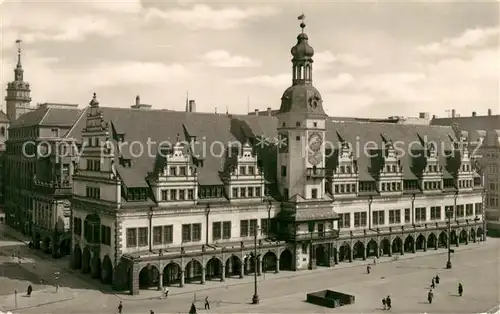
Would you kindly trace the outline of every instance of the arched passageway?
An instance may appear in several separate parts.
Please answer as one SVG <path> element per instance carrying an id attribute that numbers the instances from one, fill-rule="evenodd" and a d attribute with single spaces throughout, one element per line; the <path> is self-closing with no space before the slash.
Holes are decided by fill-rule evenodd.
<path id="1" fill-rule="evenodd" d="M 206 269 L 206 279 L 208 280 L 212 280 L 216 278 L 222 278 L 222 262 L 217 258 L 213 257 L 207 262 Z"/>
<path id="2" fill-rule="evenodd" d="M 293 268 L 293 255 L 289 249 L 286 249 L 281 253 L 280 258 L 280 270 L 287 270 L 291 271 Z"/>
<path id="3" fill-rule="evenodd" d="M 427 246 L 428 248 L 432 248 L 436 249 L 438 244 L 437 242 L 437 238 L 435 234 L 434 233 L 430 233 L 427 240 Z"/>
<path id="4" fill-rule="evenodd" d="M 102 264 L 101 279 L 102 283 L 107 284 L 111 284 L 112 282 L 113 272 L 113 268 L 111 260 L 108 255 L 106 255 L 103 260 Z"/>
<path id="5" fill-rule="evenodd" d="M 400 254 L 402 252 L 403 248 L 403 243 L 400 237 L 395 237 L 392 243 L 392 254 Z"/>
<path id="6" fill-rule="evenodd" d="M 459 235 L 459 243 L 468 244 L 468 237 L 467 232 L 464 228 L 463 231 L 462 229 Z"/>
<path id="7" fill-rule="evenodd" d="M 351 260 L 351 249 L 349 245 L 349 244 L 344 242 L 340 247 L 339 250 L 339 262 L 343 262 L 347 261 L 350 262 Z"/>
<path id="8" fill-rule="evenodd" d="M 101 277 L 101 261 L 99 255 L 95 254 L 94 255 L 91 259 L 91 277 L 95 279 L 100 279 Z"/>
<path id="9" fill-rule="evenodd" d="M 391 244 L 389 240 L 390 239 L 384 239 L 381 241 L 380 248 L 380 256 L 389 255 L 391 252 L 391 248 L 392 250 Z"/>
<path id="10" fill-rule="evenodd" d="M 417 237 L 416 242 L 416 250 L 424 250 L 425 247 L 427 243 L 425 242 L 427 241 L 424 235 L 421 234 Z"/>
<path id="11" fill-rule="evenodd" d="M 180 282 L 181 269 L 180 265 L 174 262 L 171 262 L 165 266 L 163 272 L 163 284 L 169 286 L 167 285 L 172 285 Z"/>
<path id="12" fill-rule="evenodd" d="M 455 230 L 453 230 L 451 231 L 451 235 L 450 240 L 451 238 L 451 244 L 454 245 L 458 244 L 458 238 Z"/>
<path id="13" fill-rule="evenodd" d="M 157 289 L 159 281 L 159 272 L 156 266 L 149 264 L 144 267 L 141 270 L 139 274 L 139 288 L 142 289 L 148 289 L 152 288 Z"/>
<path id="14" fill-rule="evenodd" d="M 82 268 L 81 266 L 82 273 L 84 273 L 85 274 L 90 272 L 91 254 L 89 248 L 85 247 L 82 253 Z"/>
<path id="15" fill-rule="evenodd" d="M 409 235 L 408 235 L 405 240 L 404 245 L 404 252 L 411 253 L 413 252 L 413 250 L 415 243 L 413 236 Z"/>
<path id="16" fill-rule="evenodd" d="M 366 256 L 369 257 L 376 257 L 377 255 L 378 246 L 376 241 L 372 239 L 367 243 L 366 252 Z"/>
<path id="17" fill-rule="evenodd" d="M 328 252 L 324 245 L 320 244 L 315 246 L 315 253 L 316 265 L 319 266 L 323 266 L 327 267 L 329 263 L 329 259 Z"/>
<path id="18" fill-rule="evenodd" d="M 361 241 L 358 241 L 354 244 L 353 249 L 353 259 L 364 259 L 365 250 L 364 245 Z"/>
<path id="19" fill-rule="evenodd" d="M 235 255 L 231 255 L 227 260 L 225 264 L 226 277 L 239 276 L 243 276 L 242 269 L 242 263 L 239 257 Z"/>
<path id="20" fill-rule="evenodd" d="M 81 269 L 82 267 L 82 251 L 79 245 L 77 245 L 74 247 L 73 256 L 73 265 L 74 269 Z"/>
<path id="21" fill-rule="evenodd" d="M 259 266 L 260 265 L 256 265 L 255 262 L 259 263 L 257 258 L 256 260 L 253 253 L 249 254 L 251 255 L 246 256 L 244 260 L 245 268 L 245 273 L 246 275 L 253 274 L 256 268 L 257 270 Z"/>
<path id="22" fill-rule="evenodd" d="M 70 254 L 71 244 L 71 240 L 69 239 L 65 239 L 60 242 L 59 249 L 60 253 L 62 256 Z"/>
<path id="23" fill-rule="evenodd" d="M 439 235 L 439 248 L 447 248 L 448 246 L 448 236 L 445 231 L 442 231 Z"/>
<path id="24" fill-rule="evenodd" d="M 277 263 L 277 257 L 274 252 L 267 252 L 263 257 L 263 271 L 262 269 L 263 272 L 276 271 Z"/>
<path id="25" fill-rule="evenodd" d="M 185 281 L 188 282 L 201 281 L 202 277 L 202 265 L 198 260 L 194 259 L 193 259 L 186 265 L 185 272 Z"/>

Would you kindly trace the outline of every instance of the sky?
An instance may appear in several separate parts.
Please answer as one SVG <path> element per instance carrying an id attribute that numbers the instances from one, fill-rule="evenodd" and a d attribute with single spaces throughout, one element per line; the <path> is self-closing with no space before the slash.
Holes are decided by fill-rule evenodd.
<path id="1" fill-rule="evenodd" d="M 494 2 L 356 1 L 343 2 L 325 1 L 156 1 L 145 0 L 25 1 L 1 0 L 1 83 L 3 87 L 12 79 L 17 56 L 15 40 L 21 38 L 25 79 L 31 84 L 33 103 L 52 102 L 79 104 L 81 108 L 87 106 L 95 91 L 102 106 L 128 107 L 134 104 L 135 95 L 140 95 L 141 101 L 161 109 L 184 110 L 186 93 L 197 102 L 197 111 L 242 114 L 255 109 L 279 108 L 282 93 L 292 82 L 291 49 L 300 30 L 297 15 L 305 14 L 310 46 L 314 47 L 313 82 L 322 95 L 325 110 L 331 116 L 381 117 L 396 116 L 417 116 L 420 111 L 446 118 L 452 108 L 463 117 L 475 111 L 482 116 L 490 107 L 494 113 L 499 113 L 500 65 L 499 2 Z"/>

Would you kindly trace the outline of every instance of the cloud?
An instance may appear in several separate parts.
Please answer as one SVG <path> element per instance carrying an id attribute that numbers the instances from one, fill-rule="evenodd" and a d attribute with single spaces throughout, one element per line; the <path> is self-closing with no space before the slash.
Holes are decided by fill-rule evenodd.
<path id="1" fill-rule="evenodd" d="M 276 88 L 277 87 L 286 87 L 292 83 L 292 79 L 291 74 L 281 74 L 273 76 L 267 75 L 256 76 L 244 78 L 229 79 L 230 84 L 238 85 L 242 85 L 247 84 L 264 86 Z"/>
<path id="2" fill-rule="evenodd" d="M 449 55 L 468 48 L 475 48 L 483 46 L 490 40 L 499 36 L 499 27 L 491 27 L 489 28 L 476 28 L 468 29 L 458 36 L 453 38 L 447 38 L 439 42 L 432 43 L 418 47 L 419 52 L 425 55 Z"/>
<path id="3" fill-rule="evenodd" d="M 330 68 L 334 63 L 337 63 L 343 65 L 354 67 L 365 67 L 371 65 L 371 60 L 366 58 L 361 58 L 357 56 L 349 54 L 339 54 L 335 55 L 328 50 L 315 54 L 314 59 L 316 65 L 315 68 L 321 70 Z"/>
<path id="4" fill-rule="evenodd" d="M 252 67 L 259 66 L 261 62 L 252 60 L 250 58 L 242 56 L 232 55 L 228 52 L 224 50 L 214 50 L 204 54 L 201 59 L 207 62 L 211 65 L 216 67 L 231 68 Z"/>
<path id="5" fill-rule="evenodd" d="M 177 23 L 194 30 L 205 29 L 224 30 L 237 28 L 248 20 L 264 18 L 275 15 L 279 12 L 275 9 L 270 7 L 260 6 L 257 8 L 252 8 L 242 9 L 234 7 L 229 7 L 220 9 L 216 9 L 204 4 L 197 4 L 189 8 L 183 8 L 167 10 L 161 10 L 157 8 L 151 8 L 147 14 L 149 19 L 160 18 L 166 22 Z"/>

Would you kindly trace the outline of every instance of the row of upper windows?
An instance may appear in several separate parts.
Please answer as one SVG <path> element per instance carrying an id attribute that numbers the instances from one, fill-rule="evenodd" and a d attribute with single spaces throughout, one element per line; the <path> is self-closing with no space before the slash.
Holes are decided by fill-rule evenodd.
<path id="1" fill-rule="evenodd" d="M 193 200 L 194 198 L 194 189 L 164 189 L 162 190 L 161 191 L 161 200 L 164 201 Z"/>
<path id="2" fill-rule="evenodd" d="M 427 208 L 423 207 L 419 207 L 415 208 L 415 222 L 421 222 L 439 220 L 444 219 L 448 215 L 447 213 L 451 214 L 451 218 L 455 216 L 458 218 L 477 216 L 482 214 L 482 203 L 478 203 L 474 204 L 457 205 L 456 211 L 456 215 L 454 213 L 453 206 L 445 206 L 443 213 L 441 206 L 434 206 L 430 207 L 430 217 L 427 217 Z M 404 210 L 398 209 L 392 210 L 388 210 L 389 218 L 388 224 L 394 224 L 411 223 L 411 208 L 405 208 Z M 367 220 L 368 216 L 366 211 L 359 212 L 354 212 L 353 216 L 354 219 L 353 224 L 355 228 L 368 226 Z M 372 225 L 386 225 L 385 218 L 386 211 L 382 210 L 374 210 L 372 213 Z M 338 228 L 351 228 L 351 213 L 343 213 L 339 215 Z"/>
<path id="3" fill-rule="evenodd" d="M 248 186 L 250 187 L 236 187 L 232 188 L 232 198 L 244 198 L 261 197 L 262 195 L 261 187 L 254 187 Z"/>

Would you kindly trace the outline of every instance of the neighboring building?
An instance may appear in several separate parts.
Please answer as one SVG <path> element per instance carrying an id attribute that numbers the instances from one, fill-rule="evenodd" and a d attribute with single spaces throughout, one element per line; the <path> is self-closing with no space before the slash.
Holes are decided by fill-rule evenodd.
<path id="1" fill-rule="evenodd" d="M 489 234 L 494 235 L 500 235 L 500 198 L 500 115 L 493 115 L 491 109 L 489 109 L 487 115 L 480 116 L 474 111 L 471 116 L 458 116 L 455 110 L 452 110 L 450 118 L 434 118 L 431 123 L 433 125 L 452 125 L 456 128 L 468 134 L 469 142 L 471 150 L 474 154 L 480 168 L 484 175 L 484 185 L 486 189 L 485 201 L 485 211 Z"/>
<path id="2" fill-rule="evenodd" d="M 7 116 L 4 112 L 0 110 L 0 223 L 3 223 L 5 219 L 5 210 L 4 212 L 5 203 L 4 192 L 5 194 L 4 175 L 4 157 L 6 148 L 5 143 L 8 137 L 8 128 L 10 124 L 10 121 Z"/>
<path id="3" fill-rule="evenodd" d="M 334 120 L 325 114 L 320 93 L 312 84 L 312 59 L 314 51 L 303 31 L 292 49 L 293 65 L 292 86 L 284 92 L 279 113 L 259 116 L 197 113 L 189 108 L 184 112 L 100 107 L 96 94 L 68 136 L 81 140 L 83 149 L 78 168 L 73 178 L 72 221 L 73 240 L 72 266 L 119 289 L 138 294 L 140 288 L 195 282 L 205 283 L 206 278 L 242 277 L 255 272 L 308 269 L 377 256 L 409 253 L 447 247 L 448 237 L 453 245 L 484 239 L 482 220 L 482 183 L 471 163 L 466 144 L 451 127 Z M 148 146 L 141 153 L 138 143 Z"/>

